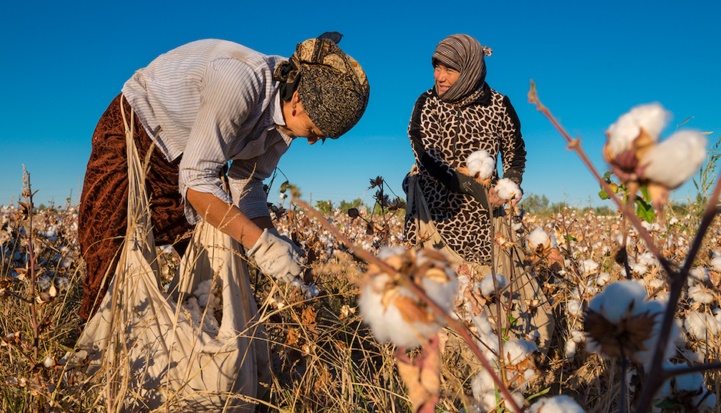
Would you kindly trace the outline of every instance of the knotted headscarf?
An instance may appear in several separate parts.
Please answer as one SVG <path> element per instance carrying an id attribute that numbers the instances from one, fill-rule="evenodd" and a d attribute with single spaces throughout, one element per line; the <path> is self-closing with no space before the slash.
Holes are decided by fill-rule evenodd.
<path id="1" fill-rule="evenodd" d="M 483 46 L 474 38 L 465 34 L 456 34 L 447 37 L 438 44 L 432 57 L 432 62 L 434 66 L 439 62 L 444 65 L 459 71 L 460 75 L 457 81 L 444 93 L 440 97 L 443 101 L 456 102 L 466 97 L 483 86 L 485 82 L 486 72 L 484 57 L 492 55 L 492 51 L 488 46 Z"/>
<path id="2" fill-rule="evenodd" d="M 342 51 L 337 44 L 341 35 L 335 32 L 335 36 L 326 36 L 325 34 L 318 38 L 309 39 L 297 45 L 295 53 L 286 61 L 279 63 L 274 72 L 274 79 L 281 82 L 281 99 L 289 100 L 294 91 L 298 91 L 300 100 L 312 121 L 326 137 L 337 138 L 352 128 L 361 118 L 366 108 L 369 98 L 369 85 L 365 73 L 357 61 Z"/>

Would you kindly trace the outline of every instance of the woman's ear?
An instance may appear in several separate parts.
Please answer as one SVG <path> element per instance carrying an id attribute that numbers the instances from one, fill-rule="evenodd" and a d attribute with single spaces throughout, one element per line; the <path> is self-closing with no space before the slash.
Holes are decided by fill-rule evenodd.
<path id="1" fill-rule="evenodd" d="M 291 103 L 291 104 L 295 105 L 299 103 L 300 101 L 299 95 L 297 90 L 295 91 L 294 91 L 290 101 Z"/>

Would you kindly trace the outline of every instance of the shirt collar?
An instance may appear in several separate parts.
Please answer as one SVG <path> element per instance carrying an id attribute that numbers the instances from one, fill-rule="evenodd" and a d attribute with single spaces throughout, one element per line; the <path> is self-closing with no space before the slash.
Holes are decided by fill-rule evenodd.
<path id="1" fill-rule="evenodd" d="M 288 146 L 289 146 L 294 138 L 286 134 L 280 130 L 277 126 L 284 126 L 286 125 L 283 117 L 280 97 L 280 93 L 276 93 L 273 102 L 270 107 L 270 114 L 272 122 L 272 126 L 269 127 L 269 129 L 275 129 L 281 136 Z"/>

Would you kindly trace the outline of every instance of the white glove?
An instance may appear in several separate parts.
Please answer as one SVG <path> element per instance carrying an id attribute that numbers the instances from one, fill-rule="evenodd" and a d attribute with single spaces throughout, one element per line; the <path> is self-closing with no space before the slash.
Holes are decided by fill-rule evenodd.
<path id="1" fill-rule="evenodd" d="M 301 257 L 305 257 L 306 256 L 306 252 L 300 247 L 296 244 L 288 237 L 284 235 L 281 235 L 276 228 L 269 228 L 268 231 L 282 240 L 287 242 L 292 245 L 297 254 Z"/>
<path id="2" fill-rule="evenodd" d="M 300 256 L 296 250 L 297 247 L 291 242 L 285 241 L 278 236 L 273 234 L 272 230 L 265 229 L 254 245 L 247 253 L 248 256 L 254 258 L 258 266 L 263 273 L 271 276 L 280 281 L 291 283 L 301 281 L 302 268 L 300 260 Z"/>

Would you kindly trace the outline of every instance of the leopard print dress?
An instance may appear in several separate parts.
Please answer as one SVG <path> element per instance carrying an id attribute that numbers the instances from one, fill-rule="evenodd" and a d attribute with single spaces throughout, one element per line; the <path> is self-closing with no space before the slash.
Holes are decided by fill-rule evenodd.
<path id="1" fill-rule="evenodd" d="M 526 153 L 519 119 L 509 99 L 486 84 L 461 101 L 453 104 L 442 101 L 433 88 L 422 94 L 416 102 L 409 127 L 409 131 L 418 169 L 418 182 L 428 206 L 431 218 L 445 245 L 466 261 L 488 265 L 491 259 L 491 219 L 486 208 L 478 201 L 469 195 L 451 191 L 432 175 L 420 161 L 418 145 L 450 175 L 453 169 L 465 166 L 467 157 L 475 151 L 485 150 L 496 160 L 500 154 L 503 167 L 503 177 L 510 178 L 520 185 L 525 166 Z M 404 230 L 406 241 L 413 245 L 420 243 L 416 218 L 417 205 L 410 204 L 407 208 Z M 408 194 L 408 177 L 403 182 L 403 189 Z"/>

